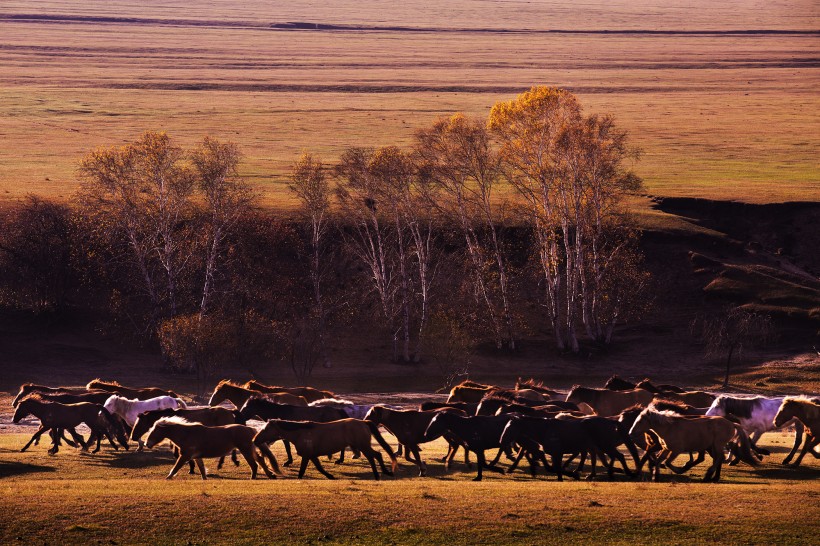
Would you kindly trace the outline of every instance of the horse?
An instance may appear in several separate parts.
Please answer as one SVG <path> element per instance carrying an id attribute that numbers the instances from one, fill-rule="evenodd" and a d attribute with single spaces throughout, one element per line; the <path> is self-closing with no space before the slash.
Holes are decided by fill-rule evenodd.
<path id="1" fill-rule="evenodd" d="M 343 410 L 332 407 L 314 407 L 308 406 L 304 407 L 279 404 L 257 396 L 249 399 L 244 403 L 237 414 L 238 422 L 243 423 L 250 419 L 257 418 L 263 421 L 274 419 L 320 422 L 329 422 L 348 418 L 347 413 Z M 289 442 L 284 441 L 287 457 L 283 466 L 290 466 L 293 461 Z M 341 464 L 344 460 L 344 451 L 337 462 Z"/>
<path id="2" fill-rule="evenodd" d="M 274 402 L 288 405 L 305 407 L 309 404 L 306 398 L 289 393 L 284 392 L 272 393 L 268 393 L 243 387 L 234 383 L 229 380 L 222 380 L 217 385 L 209 401 L 209 406 L 217 406 L 225 400 L 229 400 L 238 409 L 242 407 L 246 401 L 252 397 L 264 397 Z"/>
<path id="3" fill-rule="evenodd" d="M 308 403 L 308 407 L 332 407 L 344 411 L 349 418 L 361 419 L 365 419 L 367 414 L 374 405 L 372 404 L 356 404 L 347 400 L 332 398 L 327 398 Z"/>
<path id="4" fill-rule="evenodd" d="M 583 403 L 588 405 L 597 415 L 606 417 L 618 415 L 623 410 L 636 404 L 647 406 L 654 397 L 654 393 L 641 389 L 635 389 L 628 391 L 616 391 L 583 387 L 574 385 L 566 397 L 566 402 L 571 402 L 579 405 Z"/>
<path id="5" fill-rule="evenodd" d="M 577 420 L 587 431 L 599 453 L 608 456 L 611 460 L 606 464 L 609 480 L 613 477 L 615 461 L 619 461 L 627 477 L 637 475 L 629 469 L 623 456 L 617 448 L 624 444 L 636 464 L 636 471 L 639 471 L 640 458 L 635 444 L 629 435 L 629 429 L 623 426 L 617 419 L 597 416 L 579 416 L 564 412 L 557 415 L 555 420 Z M 596 468 L 593 461 L 590 479 L 594 479 L 596 475 Z M 579 465 L 579 470 L 583 470 L 583 465 Z M 606 462 L 602 456 L 602 463 Z"/>
<path id="6" fill-rule="evenodd" d="M 448 407 L 458 409 L 465 412 L 468 415 L 475 415 L 480 402 L 476 403 L 454 402 L 450 403 L 446 402 L 436 402 L 428 401 L 426 402 L 422 402 L 419 406 L 419 410 L 424 411 L 428 411 Z"/>
<path id="7" fill-rule="evenodd" d="M 271 386 L 263 384 L 255 380 L 250 380 L 241 386 L 247 389 L 267 393 L 288 393 L 297 396 L 301 396 L 309 403 L 328 398 L 335 398 L 334 393 L 309 387 L 291 387 Z"/>
<path id="8" fill-rule="evenodd" d="M 364 418 L 366 420 L 382 426 L 395 436 L 400 445 L 404 446 L 405 459 L 419 467 L 419 476 L 426 476 L 427 465 L 421 460 L 419 444 L 427 442 L 424 435 L 432 419 L 440 412 L 448 411 L 467 416 L 463 411 L 453 408 L 443 408 L 429 411 L 393 409 L 383 405 L 374 405 Z M 457 442 L 448 440 L 449 448 L 444 458 L 448 467 L 459 446 Z"/>
<path id="9" fill-rule="evenodd" d="M 83 388 L 51 387 L 30 383 L 21 385 L 18 393 L 12 402 L 12 407 L 16 408 L 19 403 L 23 398 L 32 393 L 51 394 L 73 394 L 71 395 L 83 394 L 87 392 L 87 390 Z"/>
<path id="10" fill-rule="evenodd" d="M 648 378 L 645 378 L 636 385 L 635 388 L 641 388 L 655 393 L 656 394 L 685 393 L 694 391 L 687 391 L 684 389 L 675 385 L 665 384 L 653 385 Z"/>
<path id="11" fill-rule="evenodd" d="M 627 391 L 636 389 L 636 384 L 623 379 L 617 375 L 612 375 L 606 382 L 603 387 L 608 390 L 619 391 Z"/>
<path id="12" fill-rule="evenodd" d="M 234 450 L 240 451 L 250 467 L 252 472 L 251 479 L 256 479 L 258 468 L 257 460 L 261 465 L 266 475 L 271 479 L 275 478 L 265 463 L 265 456 L 269 457 L 275 472 L 281 473 L 275 458 L 271 452 L 265 447 L 260 448 L 264 456 L 258 453 L 253 443 L 256 430 L 249 426 L 235 424 L 219 426 L 207 426 L 197 423 L 191 423 L 177 417 L 163 417 L 156 422 L 149 431 L 145 446 L 151 448 L 167 438 L 178 451 L 179 455 L 166 479 L 171 480 L 185 463 L 192 461 L 196 463 L 203 480 L 207 480 L 206 471 L 202 458 L 224 457 Z"/>
<path id="13" fill-rule="evenodd" d="M 820 443 L 820 404 L 818 399 L 808 399 L 800 397 L 787 397 L 783 401 L 773 421 L 774 427 L 782 427 L 794 420 L 801 422 L 807 429 L 806 441 L 800 454 L 793 464 L 795 467 L 799 466 L 803 458 L 807 453 L 811 453 L 815 458 L 820 458 L 820 454 L 812 449 Z"/>
<path id="14" fill-rule="evenodd" d="M 196 408 L 175 409 L 171 408 L 151 411 L 140 413 L 130 433 L 130 440 L 139 441 L 160 418 L 167 417 L 177 417 L 191 423 L 198 423 L 208 426 L 218 426 L 236 424 L 236 417 L 235 412 L 221 407 L 200 407 Z M 239 462 L 234 451 L 231 456 L 233 463 L 238 466 Z M 194 475 L 194 461 L 189 461 L 190 468 L 189 473 Z M 224 463 L 224 456 L 218 463 L 217 469 L 221 469 Z"/>
<path id="15" fill-rule="evenodd" d="M 454 386 L 451 390 L 446 403 L 460 402 L 471 403 L 478 403 L 490 391 L 498 389 L 499 387 L 482 385 L 476 386 L 478 384 L 464 382 L 464 383 Z"/>
<path id="16" fill-rule="evenodd" d="M 654 394 L 658 394 L 665 399 L 683 403 L 694 407 L 703 408 L 708 408 L 718 396 L 704 391 L 686 391 L 684 392 L 668 392 L 652 393 Z"/>
<path id="17" fill-rule="evenodd" d="M 20 420 L 29 415 L 33 415 L 40 420 L 40 426 L 26 445 L 20 451 L 25 452 L 44 432 L 51 430 L 53 444 L 48 453 L 54 456 L 59 450 L 59 442 L 62 435 L 62 429 L 68 431 L 76 443 L 80 445 L 85 452 L 96 438 L 96 448 L 91 452 L 95 453 L 100 450 L 100 442 L 103 437 L 107 438 L 113 448 L 117 451 L 118 447 L 114 442 L 115 436 L 124 448 L 128 450 L 128 444 L 123 432 L 111 415 L 106 409 L 98 404 L 83 402 L 72 404 L 65 404 L 43 400 L 39 395 L 35 394 L 27 397 L 19 403 L 13 417 L 13 423 L 18 424 Z M 75 427 L 85 423 L 92 432 L 87 444 L 81 435 L 76 432 Z"/>
<path id="18" fill-rule="evenodd" d="M 706 415 L 711 416 L 723 416 L 737 421 L 749 434 L 753 449 L 757 452 L 763 454 L 769 454 L 768 450 L 760 448 L 756 445 L 763 433 L 782 428 L 774 426 L 774 419 L 786 397 L 769 397 L 757 396 L 750 398 L 740 398 L 724 394 L 716 398 L 707 410 Z M 803 439 L 804 425 L 798 420 L 793 420 L 783 425 L 793 424 L 795 428 L 795 439 L 793 447 L 787 457 L 782 461 L 784 465 L 788 464 L 797 452 Z"/>
<path id="19" fill-rule="evenodd" d="M 392 450 L 380 433 L 376 424 L 368 421 L 347 418 L 325 423 L 273 419 L 267 422 L 264 428 L 255 435 L 254 442 L 258 447 L 280 439 L 292 443 L 301 457 L 301 463 L 298 478 L 303 478 L 309 461 L 313 463 L 317 470 L 328 479 L 335 479 L 333 475 L 324 470 L 319 460 L 321 455 L 330 455 L 348 448 L 361 452 L 369 461 L 375 480 L 380 478 L 375 462 L 379 462 L 383 473 L 392 476 L 397 466 L 397 461 Z M 371 437 L 375 438 L 391 459 L 392 471 L 386 469 L 382 455 L 371 447 Z"/>
<path id="20" fill-rule="evenodd" d="M 162 396 L 169 396 L 174 398 L 181 399 L 181 397 L 173 391 L 153 387 L 141 388 L 131 388 L 121 385 L 115 381 L 104 381 L 98 378 L 89 382 L 86 386 L 86 390 L 100 390 L 119 395 L 126 398 L 141 400 L 146 400 Z"/>
<path id="21" fill-rule="evenodd" d="M 512 417 L 508 415 L 496 416 L 463 416 L 450 412 L 439 412 L 433 418 L 424 433 L 424 440 L 428 442 L 449 433 L 467 449 L 476 453 L 478 462 L 477 467 L 477 475 L 474 481 L 482 481 L 484 467 L 497 473 L 503 470 L 494 467 L 500 457 L 501 449 L 492 463 L 487 464 L 484 452 L 488 449 L 501 447 L 500 438 L 504 428 Z"/>
<path id="22" fill-rule="evenodd" d="M 130 399 L 114 394 L 116 395 L 110 395 L 104 404 L 106 410 L 122 419 L 126 424 L 128 429 L 132 429 L 139 415 L 147 411 L 162 409 L 173 409 L 186 408 L 186 404 L 177 398 L 165 395 L 145 400 Z M 138 450 L 142 450 L 143 446 L 143 442 L 138 439 Z"/>
<path id="23" fill-rule="evenodd" d="M 532 473 L 535 474 L 535 468 L 532 460 L 540 460 L 548 471 L 550 467 L 546 460 L 545 454 L 549 454 L 552 460 L 552 467 L 557 476 L 558 481 L 563 481 L 564 467 L 563 456 L 568 453 L 573 455 L 572 458 L 580 454 L 582 458 L 578 470 L 582 468 L 587 454 L 591 455 L 593 468 L 595 468 L 595 460 L 597 453 L 595 443 L 581 422 L 574 420 L 562 420 L 525 416 L 513 416 L 503 430 L 500 440 L 502 445 L 510 445 L 516 443 L 522 446 L 522 450 L 507 472 L 513 472 L 525 451 L 532 457 L 531 464 Z M 578 471 L 570 474 L 573 478 L 578 479 Z"/>
<path id="24" fill-rule="evenodd" d="M 670 468 L 680 473 L 703 461 L 705 451 L 709 453 L 713 462 L 703 478 L 704 482 L 719 482 L 722 465 L 724 461 L 724 450 L 732 439 L 739 439 L 741 443 L 741 455 L 750 465 L 756 465 L 758 461 L 752 456 L 747 436 L 740 426 L 722 417 L 712 416 L 683 417 L 670 412 L 659 412 L 647 407 L 639 415 L 630 429 L 630 437 L 644 437 L 649 430 L 655 433 L 663 449 L 657 459 L 654 479 L 658 481 L 660 463 L 666 461 Z M 675 469 L 670 463 L 679 453 L 699 452 L 697 462 L 687 463 L 683 469 Z"/>
<path id="25" fill-rule="evenodd" d="M 532 378 L 528 379 L 524 381 L 519 377 L 516 382 L 515 387 L 516 390 L 527 389 L 534 390 L 547 397 L 554 397 L 559 395 L 558 392 L 544 386 L 543 382 L 537 382 Z"/>

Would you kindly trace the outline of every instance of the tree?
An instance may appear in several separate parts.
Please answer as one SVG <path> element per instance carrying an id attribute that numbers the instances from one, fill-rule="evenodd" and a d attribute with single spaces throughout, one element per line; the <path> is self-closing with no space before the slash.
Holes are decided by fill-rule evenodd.
<path id="1" fill-rule="evenodd" d="M 326 311 L 323 298 L 322 285 L 325 267 L 326 249 L 326 239 L 330 208 L 331 190 L 322 162 L 305 152 L 293 167 L 292 182 L 289 187 L 299 200 L 303 217 L 307 227 L 309 243 L 309 271 L 313 294 L 314 311 L 317 321 L 317 331 L 319 356 L 329 368 L 330 362 L 326 345 Z M 294 370 L 312 370 L 313 364 L 311 359 L 300 359 L 303 363 L 297 366 L 295 358 L 292 363 Z M 297 346 L 297 340 L 292 345 Z"/>
<path id="2" fill-rule="evenodd" d="M 147 132 L 136 142 L 122 147 L 102 148 L 89 153 L 81 162 L 80 173 L 83 181 L 78 198 L 83 213 L 94 221 L 92 223 L 100 238 L 112 240 L 112 248 L 121 247 L 114 239 L 123 239 L 128 249 L 127 255 L 138 271 L 143 290 L 151 305 L 151 321 L 154 331 L 162 317 L 176 315 L 178 306 L 178 286 L 182 272 L 188 265 L 193 250 L 191 230 L 183 228 L 193 213 L 191 197 L 195 187 L 194 172 L 183 160 L 185 154 L 165 133 Z"/>
<path id="3" fill-rule="evenodd" d="M 465 239 L 468 262 L 472 275 L 475 298 L 485 306 L 498 349 L 505 345 L 514 350 L 516 337 L 513 321 L 507 258 L 501 243 L 499 232 L 503 219 L 498 215 L 493 190 L 501 175 L 501 158 L 492 145 L 491 136 L 483 122 L 469 119 L 461 113 L 437 120 L 432 127 L 417 132 L 415 151 L 424 174 L 438 191 L 430 195 L 433 204 L 459 226 Z"/>
<path id="4" fill-rule="evenodd" d="M 626 220 L 618 205 L 626 194 L 640 187 L 640 179 L 625 167 L 627 160 L 638 158 L 638 151 L 627 147 L 627 134 L 617 129 L 611 117 L 583 116 L 578 98 L 564 90 L 542 87 L 535 87 L 510 101 L 497 103 L 491 111 L 488 125 L 501 143 L 501 157 L 507 178 L 524 199 L 525 214 L 530 218 L 538 245 L 539 264 L 544 276 L 548 314 L 558 348 L 579 352 L 577 329 L 580 320 L 591 338 L 600 343 L 610 343 L 615 322 L 629 300 L 621 298 L 623 292 L 606 292 L 606 288 L 616 286 L 609 277 L 618 272 L 618 264 L 629 252 L 638 252 L 622 230 Z"/>
<path id="5" fill-rule="evenodd" d="M 734 307 L 730 306 L 715 314 L 696 319 L 693 323 L 693 331 L 704 341 L 706 354 L 712 356 L 726 355 L 725 370 L 725 375 L 722 387 L 728 388 L 733 357 L 741 358 L 746 347 L 764 346 L 772 340 L 775 332 L 771 318 L 766 315 L 740 307 Z"/>
<path id="6" fill-rule="evenodd" d="M 236 145 L 232 143 L 222 143 L 215 139 L 206 137 L 200 147 L 193 152 L 192 161 L 197 173 L 197 185 L 203 198 L 205 207 L 204 214 L 205 233 L 204 250 L 204 278 L 201 290 L 199 315 L 205 315 L 209 310 L 214 289 L 216 275 L 219 267 L 225 241 L 231 231 L 242 218 L 247 217 L 253 207 L 257 194 L 236 174 L 241 155 Z"/>

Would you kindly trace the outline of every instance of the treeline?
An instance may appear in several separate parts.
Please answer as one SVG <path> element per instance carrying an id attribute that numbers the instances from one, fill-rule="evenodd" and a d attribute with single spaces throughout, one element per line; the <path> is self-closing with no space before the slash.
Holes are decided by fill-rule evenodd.
<path id="1" fill-rule="evenodd" d="M 646 272 L 622 200 L 641 185 L 629 168 L 638 155 L 610 116 L 583 115 L 578 99 L 564 90 L 539 87 L 494 106 L 487 121 L 456 114 L 417 132 L 412 147 L 348 148 L 332 166 L 307 153 L 295 163 L 289 187 L 298 199 L 298 216 L 276 216 L 259 208 L 255 191 L 237 175 L 241 154 L 235 145 L 207 138 L 193 150 L 183 150 L 167 134 L 148 132 L 131 145 L 92 151 L 80 162 L 81 189 L 67 205 L 32 198 L 4 212 L 0 233 L 0 303 L 43 312 L 78 306 L 104 314 L 109 329 L 157 344 L 170 368 L 198 373 L 202 379 L 226 363 L 248 366 L 275 358 L 285 359 L 298 376 L 308 375 L 316 364 L 330 365 L 331 348 L 341 337 L 376 331 L 391 343 L 391 359 L 402 362 L 436 361 L 452 377 L 461 372 L 472 346 L 485 341 L 512 352 L 522 337 L 547 325 L 558 350 L 578 352 L 582 343 L 610 344 L 615 325 L 631 319 L 645 308 Z"/>

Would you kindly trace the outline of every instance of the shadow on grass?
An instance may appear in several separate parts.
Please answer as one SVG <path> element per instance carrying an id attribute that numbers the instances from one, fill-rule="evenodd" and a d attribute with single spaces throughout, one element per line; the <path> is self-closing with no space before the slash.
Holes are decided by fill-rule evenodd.
<path id="1" fill-rule="evenodd" d="M 57 467 L 51 466 L 30 464 L 14 462 L 0 461 L 0 478 L 4 478 L 29 474 L 48 472 L 55 472 Z"/>
<path id="2" fill-rule="evenodd" d="M 754 475 L 762 479 L 779 480 L 816 480 L 820 479 L 820 467 L 812 460 L 812 464 L 806 465 L 805 459 L 803 463 L 800 467 L 795 467 L 779 465 L 771 465 L 758 467 L 750 470 Z"/>
<path id="3" fill-rule="evenodd" d="M 121 450 L 117 451 L 111 450 L 94 454 L 85 454 L 87 464 L 94 466 L 100 466 L 121 469 L 135 469 L 148 468 L 158 466 L 172 466 L 175 458 L 170 451 L 155 451 L 145 450 L 141 452 L 132 449 L 128 451 Z"/>

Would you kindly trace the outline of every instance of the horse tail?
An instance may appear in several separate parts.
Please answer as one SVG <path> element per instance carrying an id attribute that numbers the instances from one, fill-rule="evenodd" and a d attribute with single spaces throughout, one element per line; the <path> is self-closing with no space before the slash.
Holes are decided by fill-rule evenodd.
<path id="1" fill-rule="evenodd" d="M 734 424 L 736 435 L 739 441 L 739 458 L 751 466 L 757 466 L 759 462 L 752 452 L 751 445 L 747 432 L 738 424 Z"/>
<path id="2" fill-rule="evenodd" d="M 386 451 L 389 456 L 391 460 L 392 470 L 395 474 L 398 464 L 397 460 L 393 451 L 389 444 L 385 441 L 383 437 L 379 431 L 377 424 L 371 421 L 364 421 L 369 427 L 372 435 L 377 441 L 382 448 Z"/>

